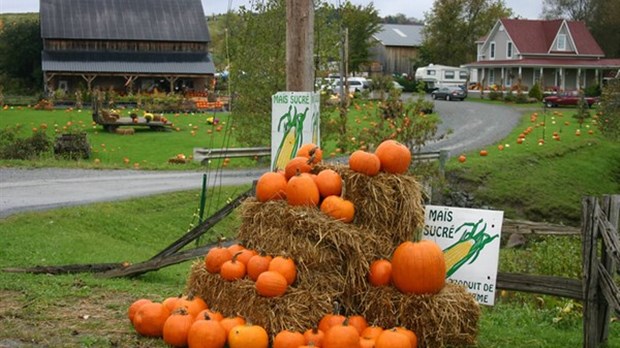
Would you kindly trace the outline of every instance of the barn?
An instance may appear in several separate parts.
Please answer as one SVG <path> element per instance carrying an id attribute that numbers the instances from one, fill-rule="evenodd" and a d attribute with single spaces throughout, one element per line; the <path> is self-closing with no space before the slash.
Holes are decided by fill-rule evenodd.
<path id="1" fill-rule="evenodd" d="M 40 0 L 40 22 L 43 45 L 42 58 L 42 69 L 44 76 L 44 87 L 46 92 L 61 90 L 70 93 L 80 90 L 113 90 L 120 94 L 157 91 L 164 92 L 203 91 L 215 74 L 215 66 L 209 54 L 210 36 L 201 0 Z"/>

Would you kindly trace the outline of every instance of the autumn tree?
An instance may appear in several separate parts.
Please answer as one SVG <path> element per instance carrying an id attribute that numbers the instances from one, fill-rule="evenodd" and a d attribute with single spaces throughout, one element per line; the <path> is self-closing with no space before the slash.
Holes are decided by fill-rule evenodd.
<path id="1" fill-rule="evenodd" d="M 354 72 L 359 72 L 363 66 L 369 65 L 370 57 L 370 49 L 374 43 L 370 40 L 372 36 L 380 30 L 381 20 L 376 9 L 372 3 L 366 6 L 354 5 L 347 1 L 338 10 L 341 17 L 343 27 L 348 28 L 349 57 L 348 60 L 349 71 Z"/>
<path id="2" fill-rule="evenodd" d="M 4 87 L 4 93 L 26 93 L 31 94 L 38 90 L 41 90 L 42 84 L 41 58 L 42 44 L 38 17 L 24 15 L 13 17 L 6 21 L 0 28 L 0 70 L 0 82 Z"/>
<path id="3" fill-rule="evenodd" d="M 456 66 L 476 60 L 476 48 L 475 41 L 488 33 L 498 19 L 511 16 L 512 10 L 506 7 L 503 0 L 435 0 L 432 10 L 425 17 L 424 40 L 422 44 L 424 52 L 423 59 L 428 60 L 419 62 L 420 66 L 430 63 L 435 63 Z"/>

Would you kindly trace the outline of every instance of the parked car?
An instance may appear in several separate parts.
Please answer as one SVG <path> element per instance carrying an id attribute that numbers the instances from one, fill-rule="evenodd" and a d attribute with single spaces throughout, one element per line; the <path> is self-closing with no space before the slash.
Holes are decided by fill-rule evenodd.
<path id="1" fill-rule="evenodd" d="M 400 83 L 396 81 L 392 81 L 393 85 L 392 88 L 396 89 L 400 91 L 402 91 L 404 88 Z"/>
<path id="2" fill-rule="evenodd" d="M 370 83 L 367 79 L 359 77 L 352 77 L 348 79 L 348 89 L 349 93 L 356 93 L 370 88 Z M 332 83 L 331 88 L 332 93 L 336 94 L 340 94 L 340 80 L 337 80 Z M 344 84 L 344 79 L 343 82 Z"/>
<path id="3" fill-rule="evenodd" d="M 467 95 L 466 91 L 460 87 L 456 87 L 451 86 L 447 87 L 441 87 L 433 91 L 431 94 L 432 99 L 444 99 L 448 101 L 453 100 L 462 100 L 466 99 Z"/>
<path id="4" fill-rule="evenodd" d="M 581 97 L 578 91 L 569 91 L 571 92 L 566 92 L 548 96 L 543 98 L 543 102 L 547 107 L 568 106 L 575 106 L 579 104 Z M 598 97 L 585 97 L 585 101 L 586 101 L 589 107 L 598 102 Z"/>

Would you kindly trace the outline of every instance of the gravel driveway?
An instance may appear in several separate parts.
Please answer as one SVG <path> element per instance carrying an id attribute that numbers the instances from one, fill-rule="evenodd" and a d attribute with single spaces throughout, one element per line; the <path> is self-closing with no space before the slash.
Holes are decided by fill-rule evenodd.
<path id="1" fill-rule="evenodd" d="M 0 168 L 0 219 L 18 212 L 46 209 L 104 201 L 110 201 L 167 192 L 201 188 L 202 183 L 202 172 L 151 172 L 127 170 L 90 170 L 68 169 L 28 169 Z M 425 146 L 422 151 L 449 150 L 449 157 L 494 143 L 506 136 L 519 122 L 521 111 L 516 108 L 465 101 L 445 101 L 437 100 L 434 105 L 443 122 L 438 132 L 443 135 L 449 128 L 454 132 L 444 139 Z M 227 170 L 217 179 L 213 172 L 208 179 L 208 186 L 245 184 L 257 179 L 268 168 L 259 168 L 250 170 Z"/>

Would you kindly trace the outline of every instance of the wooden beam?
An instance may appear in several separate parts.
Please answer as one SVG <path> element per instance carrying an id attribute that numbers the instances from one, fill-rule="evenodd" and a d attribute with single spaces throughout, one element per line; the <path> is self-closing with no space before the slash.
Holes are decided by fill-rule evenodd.
<path id="1" fill-rule="evenodd" d="M 500 272 L 497 274 L 496 288 L 505 290 L 518 291 L 550 295 L 570 298 L 578 300 L 583 300 L 582 282 L 580 280 L 561 277 L 512 273 Z"/>

